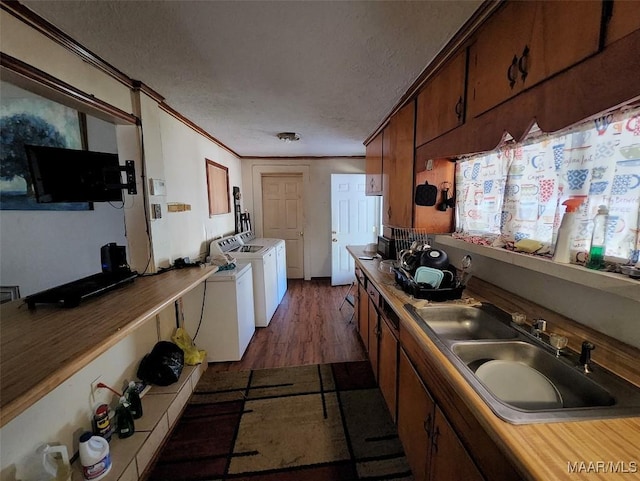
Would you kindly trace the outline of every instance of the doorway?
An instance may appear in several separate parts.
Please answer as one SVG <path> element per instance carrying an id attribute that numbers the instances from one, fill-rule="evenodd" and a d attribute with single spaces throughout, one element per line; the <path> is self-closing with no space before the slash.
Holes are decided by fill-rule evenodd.
<path id="1" fill-rule="evenodd" d="M 348 284 L 354 281 L 354 262 L 352 257 L 346 250 L 346 245 L 364 245 L 376 242 L 380 226 L 380 196 L 365 196 L 365 174 L 331 174 L 331 227 L 332 231 L 331 240 L 331 282 L 332 286 Z"/>
<path id="2" fill-rule="evenodd" d="M 262 209 L 263 237 L 285 239 L 286 251 L 287 278 L 294 279 L 304 278 L 304 219 L 303 178 L 302 174 L 294 173 L 290 174 L 263 174 L 261 178 L 262 190 Z"/>

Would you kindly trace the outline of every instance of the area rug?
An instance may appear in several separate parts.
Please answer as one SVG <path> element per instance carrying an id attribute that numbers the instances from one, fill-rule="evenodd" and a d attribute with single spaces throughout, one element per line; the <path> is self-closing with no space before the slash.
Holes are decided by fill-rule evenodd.
<path id="1" fill-rule="evenodd" d="M 413 479 L 389 412 L 367 361 L 234 372 L 206 372 L 199 382 L 182 416 L 159 457 L 148 479 L 168 481 L 226 480 L 269 481 L 301 481 L 396 480 L 408 481 Z"/>

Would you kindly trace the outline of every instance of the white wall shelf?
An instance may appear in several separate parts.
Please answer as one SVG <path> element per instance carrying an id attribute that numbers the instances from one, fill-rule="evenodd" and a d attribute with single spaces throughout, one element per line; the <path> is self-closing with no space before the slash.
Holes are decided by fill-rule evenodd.
<path id="1" fill-rule="evenodd" d="M 511 251 L 500 248 L 477 245 L 453 238 L 447 235 L 437 235 L 435 241 L 444 246 L 450 246 L 502 262 L 548 275 L 584 286 L 600 290 L 615 295 L 631 299 L 635 301 L 640 301 L 640 281 L 621 274 L 588 269 L 577 265 L 556 263 L 549 259 Z"/>

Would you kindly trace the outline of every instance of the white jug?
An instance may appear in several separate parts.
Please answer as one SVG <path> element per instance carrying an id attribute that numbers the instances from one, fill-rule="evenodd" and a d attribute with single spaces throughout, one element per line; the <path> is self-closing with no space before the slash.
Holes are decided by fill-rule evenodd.
<path id="1" fill-rule="evenodd" d="M 25 470 L 23 474 L 20 478 L 24 481 L 68 481 L 71 477 L 71 471 L 67 449 L 65 445 L 52 446 L 45 444 L 38 447 L 34 455 L 30 456 L 25 466 Z"/>

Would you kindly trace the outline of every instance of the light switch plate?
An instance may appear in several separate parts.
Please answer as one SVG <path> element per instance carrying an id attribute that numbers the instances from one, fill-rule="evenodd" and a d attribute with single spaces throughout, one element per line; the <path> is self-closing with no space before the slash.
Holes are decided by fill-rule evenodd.
<path id="1" fill-rule="evenodd" d="M 149 183 L 150 195 L 166 195 L 165 181 L 162 179 L 149 179 Z"/>
<path id="2" fill-rule="evenodd" d="M 162 213 L 161 204 L 151 204 L 152 218 L 155 219 L 159 219 L 162 217 Z"/>

